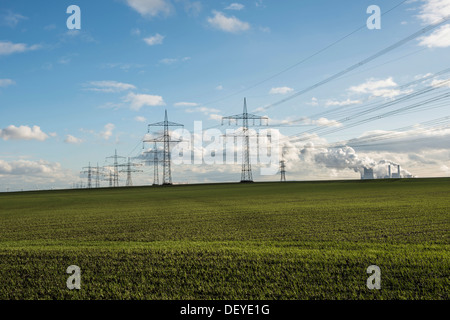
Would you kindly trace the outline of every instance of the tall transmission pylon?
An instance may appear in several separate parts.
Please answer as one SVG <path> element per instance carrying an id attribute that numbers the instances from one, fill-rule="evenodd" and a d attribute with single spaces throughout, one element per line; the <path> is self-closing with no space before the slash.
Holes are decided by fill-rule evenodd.
<path id="1" fill-rule="evenodd" d="M 286 171 L 285 160 L 281 160 L 280 162 L 280 166 L 281 180 L 279 181 L 284 182 L 286 181 L 286 177 L 285 175 Z"/>
<path id="2" fill-rule="evenodd" d="M 95 186 L 96 188 L 100 188 L 100 177 L 102 173 L 100 170 L 100 168 L 97 162 L 97 166 L 95 172 Z"/>
<path id="3" fill-rule="evenodd" d="M 133 163 L 132 164 L 131 159 L 132 158 L 128 157 L 128 161 L 124 164 L 120 164 L 119 167 L 123 167 L 125 168 L 119 171 L 120 172 L 125 172 L 127 173 L 127 177 L 126 186 L 128 187 L 133 186 L 132 178 L 131 174 L 135 172 L 143 172 L 143 170 L 135 169 L 134 168 L 134 167 L 141 166 L 141 164 Z"/>
<path id="4" fill-rule="evenodd" d="M 229 124 L 231 125 L 231 120 L 235 120 L 237 124 L 239 120 L 243 120 L 242 126 L 243 136 L 243 143 L 242 162 L 241 183 L 253 182 L 253 178 L 252 174 L 250 158 L 250 150 L 249 129 L 249 125 L 248 120 L 251 119 L 253 120 L 253 126 L 255 121 L 255 120 L 259 120 L 261 125 L 263 120 L 268 121 L 269 118 L 247 113 L 247 109 L 246 98 L 244 98 L 244 102 L 243 113 L 241 114 L 224 117 L 222 117 L 222 126 L 224 120 L 229 120 Z"/>
<path id="5" fill-rule="evenodd" d="M 181 142 L 181 140 L 172 140 L 170 136 L 169 127 L 185 127 L 181 124 L 177 123 L 168 121 L 167 110 L 165 110 L 165 117 L 164 121 L 151 124 L 148 125 L 148 133 L 150 133 L 150 127 L 163 127 L 164 132 L 163 136 L 153 139 L 144 139 L 143 142 L 154 142 L 152 143 L 162 142 L 164 146 L 163 159 L 163 185 L 172 185 L 171 164 L 170 143 L 177 142 Z"/>
<path id="6" fill-rule="evenodd" d="M 93 166 L 92 168 L 89 162 L 89 166 L 85 167 L 82 168 L 87 170 L 85 170 L 80 173 L 84 174 L 87 174 L 87 178 L 88 182 L 87 184 L 87 188 L 92 188 L 92 180 Z"/>
<path id="7" fill-rule="evenodd" d="M 119 166 L 118 159 L 122 158 L 125 159 L 125 157 L 117 155 L 117 150 L 115 150 L 115 154 L 112 156 L 106 158 L 106 159 L 110 159 L 110 158 L 114 159 L 113 170 L 113 177 L 112 181 L 113 187 L 118 187 L 119 185 Z M 110 185 L 111 187 L 111 184 Z"/>

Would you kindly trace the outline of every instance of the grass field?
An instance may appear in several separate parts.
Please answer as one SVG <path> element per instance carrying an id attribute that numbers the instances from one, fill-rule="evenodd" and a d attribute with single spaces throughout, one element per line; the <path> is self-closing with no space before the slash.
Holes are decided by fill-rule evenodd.
<path id="1" fill-rule="evenodd" d="M 357 181 L 232 184 L 92 189 L 0 194 L 0 299 L 450 299 L 450 178 L 435 179 L 416 179 Z M 81 269 L 81 290 L 67 290 L 65 269 L 70 265 L 78 265 Z M 381 268 L 381 290 L 368 290 L 366 268 L 373 263 Z"/>

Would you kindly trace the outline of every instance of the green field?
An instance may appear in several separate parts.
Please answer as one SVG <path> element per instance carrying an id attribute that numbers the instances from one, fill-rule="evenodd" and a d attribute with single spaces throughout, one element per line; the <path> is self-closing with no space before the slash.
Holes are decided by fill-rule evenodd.
<path id="1" fill-rule="evenodd" d="M 196 185 L 184 186 L 115 188 L 13 193 L 0 193 L 0 299 L 450 299 L 450 178 L 434 179 L 398 179 L 363 181 L 310 182 Z M 366 268 L 373 263 L 381 268 L 381 290 L 368 290 Z M 81 290 L 68 290 L 66 269 L 70 264 L 81 267 Z"/>

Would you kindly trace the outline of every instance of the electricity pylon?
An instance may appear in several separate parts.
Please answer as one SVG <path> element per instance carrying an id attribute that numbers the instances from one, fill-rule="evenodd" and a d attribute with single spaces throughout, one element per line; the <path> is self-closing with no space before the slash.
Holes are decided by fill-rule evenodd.
<path id="1" fill-rule="evenodd" d="M 281 179 L 280 181 L 284 182 L 286 181 L 286 177 L 285 175 L 286 171 L 285 160 L 281 160 L 280 163 L 280 167 Z"/>
<path id="2" fill-rule="evenodd" d="M 97 162 L 97 166 L 95 172 L 95 178 L 96 178 L 95 182 L 95 186 L 96 188 L 100 188 L 100 177 L 102 173 L 100 170 L 100 168 Z"/>
<path id="3" fill-rule="evenodd" d="M 244 98 L 244 102 L 243 113 L 241 114 L 224 117 L 222 117 L 222 126 L 224 120 L 229 120 L 229 124 L 231 125 L 231 120 L 235 120 L 237 124 L 239 120 L 243 120 L 242 127 L 243 134 L 242 134 L 244 142 L 243 149 L 242 158 L 242 162 L 241 183 L 253 182 L 252 172 L 251 168 L 250 157 L 249 129 L 248 119 L 253 119 L 253 126 L 255 120 L 260 120 L 260 126 L 263 120 L 269 121 L 267 117 L 258 116 L 253 114 L 248 114 L 247 109 L 246 98 Z"/>
<path id="4" fill-rule="evenodd" d="M 87 174 L 88 183 L 87 184 L 87 188 L 92 188 L 92 178 L 93 166 L 92 168 L 89 162 L 89 166 L 85 167 L 82 168 L 87 170 L 81 171 L 82 174 Z"/>
<path id="5" fill-rule="evenodd" d="M 113 175 L 112 180 L 114 188 L 119 186 L 119 171 L 118 166 L 119 168 L 118 159 L 121 158 L 125 159 L 125 157 L 117 155 L 117 150 L 115 150 L 115 154 L 112 156 L 105 158 L 107 159 L 111 158 L 114 159 L 113 170 Z M 111 184 L 110 185 L 111 187 Z"/>
<path id="6" fill-rule="evenodd" d="M 128 157 L 128 159 L 127 163 L 123 164 L 120 164 L 119 167 L 126 167 L 118 172 L 126 172 L 127 174 L 127 178 L 126 185 L 127 187 L 132 186 L 133 186 L 132 180 L 131 173 L 136 172 L 143 172 L 143 170 L 135 169 L 133 167 L 141 166 L 141 164 L 132 163 L 130 157 Z"/>
<path id="7" fill-rule="evenodd" d="M 151 124 L 148 125 L 148 133 L 150 133 L 150 128 L 153 127 L 161 126 L 164 128 L 164 132 L 163 136 L 153 139 L 144 139 L 143 142 L 152 142 L 156 143 L 159 142 L 163 142 L 164 146 L 163 159 L 163 185 L 172 185 L 171 165 L 170 143 L 177 142 L 181 142 L 181 140 L 172 140 L 170 136 L 169 127 L 173 126 L 174 127 L 185 127 L 181 124 L 177 123 L 168 121 L 167 110 L 165 110 L 165 117 L 164 121 Z"/>

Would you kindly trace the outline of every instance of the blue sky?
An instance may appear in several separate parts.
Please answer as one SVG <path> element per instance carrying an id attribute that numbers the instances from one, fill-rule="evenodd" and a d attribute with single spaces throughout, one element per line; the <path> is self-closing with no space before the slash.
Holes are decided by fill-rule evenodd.
<path id="1" fill-rule="evenodd" d="M 184 124 L 187 130 L 192 130 L 194 121 L 202 121 L 205 128 L 220 124 L 220 117 L 241 112 L 244 96 L 251 111 L 270 118 L 271 125 L 301 118 L 301 126 L 277 128 L 283 136 L 290 136 L 312 128 L 323 127 L 308 141 L 321 146 L 366 135 L 371 132 L 388 132 L 450 115 L 448 105 L 392 116 L 347 128 L 338 121 L 344 115 L 352 115 L 368 103 L 384 103 L 417 91 L 435 81 L 448 79 L 444 75 L 405 89 L 399 86 L 449 67 L 450 25 L 446 24 L 407 43 L 340 78 L 272 108 L 265 107 L 329 77 L 391 45 L 450 13 L 448 0 L 406 1 L 382 17 L 380 30 L 362 29 L 305 62 L 294 67 L 299 62 L 367 23 L 367 6 L 375 4 L 385 13 L 402 1 L 273 1 L 265 0 L 221 1 L 153 0 L 43 1 L 3 0 L 0 6 L 0 189 L 66 188 L 80 180 L 79 171 L 89 163 L 105 165 L 105 157 L 113 154 L 115 148 L 123 156 L 137 156 L 142 150 L 141 140 L 147 131 L 147 124 L 163 120 L 164 110 L 168 110 L 170 120 Z M 447 122 L 447 128 L 417 128 L 398 134 L 402 147 L 353 147 L 352 162 L 356 157 L 361 163 L 387 160 L 401 164 L 407 172 L 417 176 L 449 176 L 450 170 Z M 358 178 L 360 167 L 342 164 L 337 157 L 349 152 L 325 147 L 315 150 L 309 158 L 302 156 L 303 145 L 293 141 L 287 148 L 289 178 L 299 180 L 311 179 Z M 234 181 L 239 178 L 239 166 L 174 167 L 174 182 Z M 66 8 L 74 4 L 81 8 L 81 30 L 68 30 Z M 346 105 L 348 109 L 334 119 L 332 114 L 317 118 L 313 115 Z M 146 184 L 152 181 L 151 167 L 135 179 L 137 184 Z M 333 125 L 341 130 L 328 135 L 319 133 Z M 425 139 L 442 142 L 431 149 Z M 449 91 L 444 85 L 436 94 Z M 262 180 L 279 179 L 275 177 L 258 177 Z"/>

